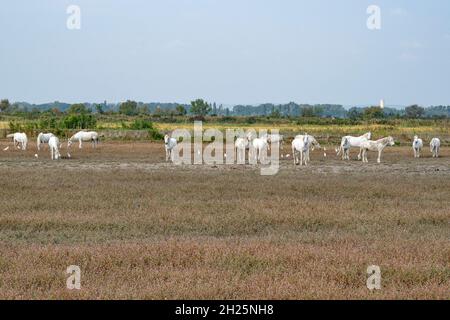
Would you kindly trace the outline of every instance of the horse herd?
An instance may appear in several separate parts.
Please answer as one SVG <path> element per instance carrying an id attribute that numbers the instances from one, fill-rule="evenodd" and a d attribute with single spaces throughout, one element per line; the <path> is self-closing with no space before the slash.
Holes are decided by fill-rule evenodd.
<path id="1" fill-rule="evenodd" d="M 371 140 L 371 133 L 369 132 L 361 136 L 344 136 L 339 147 L 335 149 L 337 156 L 341 156 L 343 160 L 350 160 L 350 148 L 359 148 L 358 160 L 362 160 L 364 163 L 368 163 L 367 155 L 368 151 L 373 151 L 378 153 L 377 163 L 381 163 L 381 155 L 384 149 L 388 146 L 392 146 L 396 143 L 391 136 L 376 140 Z M 248 157 L 254 157 L 254 160 L 262 162 L 270 149 L 270 143 L 284 144 L 284 135 L 274 134 L 267 134 L 257 137 L 255 133 L 250 133 L 243 137 L 238 137 L 235 141 L 235 152 L 238 163 L 245 163 L 246 153 L 248 149 Z M 317 140 L 312 135 L 306 134 L 295 136 L 291 144 L 292 150 L 292 155 L 295 165 L 307 165 L 310 160 L 309 152 L 316 148 L 321 149 L 321 147 Z M 37 138 L 37 150 L 40 150 L 42 144 L 48 144 L 50 152 L 51 159 L 56 160 L 61 157 L 60 150 L 62 145 L 58 137 L 52 133 L 40 133 Z M 94 149 L 97 145 L 99 140 L 99 134 L 94 131 L 80 131 L 70 137 L 67 144 L 68 150 L 73 143 L 78 142 L 81 150 L 83 142 L 91 142 Z M 19 133 L 8 134 L 6 138 L 12 138 L 15 147 L 26 151 L 28 140 L 26 133 Z M 173 160 L 173 151 L 177 144 L 177 140 L 165 134 L 164 141 L 166 156 L 166 161 Z M 430 142 L 430 150 L 433 158 L 439 157 L 441 142 L 439 138 L 433 138 Z M 415 158 L 419 158 L 423 145 L 423 140 L 415 136 L 412 143 Z M 324 147 L 324 156 L 326 156 L 326 150 Z M 9 150 L 7 146 L 4 151 Z M 286 158 L 290 157 L 289 153 Z"/>
<path id="2" fill-rule="evenodd" d="M 52 161 L 61 158 L 60 150 L 62 146 L 58 137 L 52 133 L 39 133 L 37 140 L 37 150 L 40 151 L 42 144 L 48 144 Z M 91 131 L 88 132 L 84 131 L 80 131 L 73 135 L 68 141 L 68 148 L 75 142 L 79 142 L 79 148 L 82 149 L 82 142 L 86 142 L 91 141 L 94 148 L 97 146 L 99 140 L 99 136 L 97 132 Z M 8 134 L 6 138 L 12 138 L 14 146 L 22 150 L 26 150 L 28 142 L 27 134 L 17 132 L 19 133 Z M 7 146 L 4 150 L 5 151 L 9 149 Z M 69 152 L 68 154 L 69 158 L 70 156 Z"/>
<path id="3" fill-rule="evenodd" d="M 337 156 L 341 156 L 343 160 L 350 160 L 350 148 L 359 148 L 358 159 L 367 164 L 368 160 L 367 155 L 368 151 L 373 151 L 378 153 L 377 162 L 381 163 L 381 155 L 384 149 L 388 146 L 395 146 L 394 138 L 390 136 L 377 140 L 371 140 L 371 133 L 369 132 L 361 136 L 344 136 L 339 147 L 335 149 Z M 270 148 L 270 142 L 282 144 L 285 140 L 283 135 L 275 134 L 267 134 L 258 138 L 254 134 L 250 133 L 243 137 L 238 137 L 235 141 L 235 152 L 238 163 L 245 163 L 246 151 L 248 151 L 248 158 L 253 157 L 255 161 L 262 161 L 264 156 Z M 295 136 L 291 144 L 292 148 L 292 154 L 294 165 L 307 165 L 310 160 L 309 152 L 317 148 L 322 149 L 316 138 L 306 133 L 304 134 Z M 178 141 L 166 134 L 164 138 L 165 143 L 166 157 L 166 161 L 173 160 L 173 151 Z M 433 138 L 430 143 L 430 151 L 433 157 L 439 157 L 441 143 L 439 138 Z M 420 157 L 420 152 L 423 147 L 423 140 L 415 136 L 412 145 L 415 157 Z M 324 147 L 324 155 L 326 158 L 326 150 Z M 287 153 L 286 158 L 291 156 Z M 281 155 L 282 159 L 285 156 Z"/>

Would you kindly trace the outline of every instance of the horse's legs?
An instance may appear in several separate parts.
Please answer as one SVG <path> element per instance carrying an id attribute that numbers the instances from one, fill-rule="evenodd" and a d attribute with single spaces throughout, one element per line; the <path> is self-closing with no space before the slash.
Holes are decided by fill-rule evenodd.
<path id="1" fill-rule="evenodd" d="M 80 138 L 79 143 L 79 149 L 83 148 L 82 147 L 82 141 Z"/>
<path id="2" fill-rule="evenodd" d="M 377 163 L 380 163 L 381 161 L 381 156 L 382 150 L 379 150 L 378 153 Z"/>
<path id="3" fill-rule="evenodd" d="M 360 151 L 358 155 L 358 160 L 361 160 L 362 150 L 361 148 Z M 363 150 L 363 152 L 364 152 L 364 151 Z"/>
<path id="4" fill-rule="evenodd" d="M 292 154 L 294 162 L 294 166 L 297 164 L 296 159 L 295 148 L 296 147 L 292 146 Z"/>

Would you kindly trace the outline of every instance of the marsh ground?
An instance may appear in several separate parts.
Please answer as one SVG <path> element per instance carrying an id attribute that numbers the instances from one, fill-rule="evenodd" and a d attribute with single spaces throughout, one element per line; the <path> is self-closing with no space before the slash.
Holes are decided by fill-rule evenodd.
<path id="1" fill-rule="evenodd" d="M 425 157 L 415 160 L 409 147 L 388 148 L 380 165 L 375 163 L 375 155 L 371 154 L 368 166 L 356 161 L 342 162 L 329 151 L 325 159 L 321 151 L 313 152 L 311 165 L 306 168 L 294 167 L 291 159 L 282 161 L 279 173 L 274 176 L 261 176 L 259 169 L 252 166 L 176 166 L 164 163 L 163 145 L 158 143 L 104 142 L 94 151 L 87 144 L 83 150 L 73 149 L 70 159 L 50 162 L 47 147 L 35 158 L 35 145 L 31 143 L 28 151 L 2 150 L 10 142 L 2 141 L 0 153 L 0 298 L 13 299 L 75 298 L 224 299 L 289 299 L 322 298 L 328 299 L 447 298 L 450 282 L 450 150 L 443 147 L 441 159 L 432 159 L 428 150 L 424 150 Z M 66 290 L 66 267 L 77 264 L 82 270 L 82 290 Z M 382 273 L 382 289 L 371 293 L 366 287 L 368 265 L 380 265 Z"/>

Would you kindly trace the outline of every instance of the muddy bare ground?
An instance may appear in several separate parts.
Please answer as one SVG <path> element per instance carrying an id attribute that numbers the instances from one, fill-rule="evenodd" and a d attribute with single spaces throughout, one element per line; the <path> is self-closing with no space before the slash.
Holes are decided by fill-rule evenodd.
<path id="1" fill-rule="evenodd" d="M 164 146 L 159 143 L 133 142 L 110 142 L 101 144 L 97 149 L 93 149 L 88 143 L 81 150 L 76 146 L 69 150 L 64 146 L 61 151 L 62 158 L 58 161 L 51 161 L 47 145 L 38 153 L 34 144 L 30 143 L 27 151 L 15 150 L 11 146 L 9 150 L 0 152 L 0 164 L 2 168 L 14 167 L 57 168 L 73 170 L 83 170 L 87 169 L 102 170 L 118 169 L 155 170 L 193 170 L 197 171 L 208 170 L 218 171 L 237 170 L 252 171 L 259 172 L 261 165 L 175 165 L 165 162 Z M 280 171 L 287 171 L 294 174 L 298 172 L 347 174 L 352 173 L 370 174 L 374 173 L 409 174 L 429 174 L 446 175 L 450 174 L 450 149 L 442 148 L 440 158 L 436 159 L 432 158 L 428 148 L 424 148 L 421 159 L 414 159 L 412 155 L 412 149 L 408 147 L 399 147 L 387 148 L 383 154 L 381 164 L 376 163 L 376 153 L 369 153 L 369 164 L 364 164 L 357 160 L 357 149 L 351 151 L 352 161 L 341 161 L 334 151 L 334 146 L 326 146 L 326 158 L 322 149 L 311 153 L 312 161 L 308 167 L 294 166 L 291 152 L 287 146 L 279 154 L 284 156 L 280 161 Z M 4 142 L 2 148 L 12 144 Z M 67 156 L 70 151 L 70 158 Z"/>
<path id="2" fill-rule="evenodd" d="M 64 299 L 125 298 L 148 299 L 302 299 L 306 298 L 337 299 L 447 298 L 450 285 L 450 150 L 443 147 L 440 159 L 432 159 L 428 149 L 423 150 L 424 158 L 414 159 L 410 147 L 388 147 L 380 165 L 376 163 L 376 154 L 370 154 L 368 166 L 357 161 L 341 161 L 334 155 L 334 146 L 328 146 L 327 157 L 320 151 L 313 151 L 310 167 L 294 167 L 292 159 L 282 159 L 279 174 L 262 177 L 258 166 L 220 165 L 190 165 L 176 166 L 166 162 L 162 143 L 128 142 L 104 142 L 95 150 L 87 143 L 82 150 L 72 149 L 70 157 L 51 162 L 47 146 L 38 155 L 33 141 L 27 151 L 3 150 L 10 142 L 2 140 L 0 147 L 0 298 Z M 82 290 L 73 292 L 66 288 L 66 267 L 77 264 L 82 269 Z M 367 267 L 374 264 L 382 269 L 382 291 L 371 292 L 366 288 Z M 284 156 L 292 152 L 286 148 Z M 65 145 L 61 155 L 66 156 Z M 350 154 L 356 159 L 356 150 Z"/>

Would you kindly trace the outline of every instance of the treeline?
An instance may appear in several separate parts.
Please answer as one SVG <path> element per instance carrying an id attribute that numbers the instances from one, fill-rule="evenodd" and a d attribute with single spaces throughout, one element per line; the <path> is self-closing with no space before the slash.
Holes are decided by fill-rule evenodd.
<path id="1" fill-rule="evenodd" d="M 163 118 L 179 116 L 194 116 L 198 117 L 213 116 L 221 116 L 262 117 L 279 118 L 286 117 L 293 118 L 298 117 L 315 118 L 362 119 L 407 118 L 450 118 L 450 106 L 431 106 L 426 108 L 416 105 L 409 106 L 401 109 L 387 107 L 383 109 L 377 106 L 359 107 L 354 107 L 347 109 L 338 104 L 319 104 L 315 105 L 290 103 L 286 104 L 262 104 L 257 106 L 247 105 L 239 105 L 229 108 L 199 99 L 193 101 L 189 104 L 167 103 L 146 103 L 129 100 L 118 104 L 98 103 L 85 103 L 69 104 L 57 102 L 40 105 L 33 105 L 22 102 L 9 103 L 8 99 L 2 99 L 0 105 L 0 114 L 5 114 L 21 116 L 29 118 L 39 118 L 46 115 L 67 116 L 63 119 L 59 119 L 55 125 L 79 128 L 88 125 L 92 125 L 93 118 L 88 116 L 94 114 L 102 114 L 111 115 L 118 114 L 129 116 L 147 115 L 156 118 Z"/>

